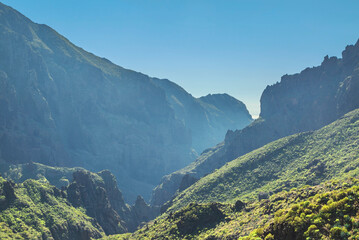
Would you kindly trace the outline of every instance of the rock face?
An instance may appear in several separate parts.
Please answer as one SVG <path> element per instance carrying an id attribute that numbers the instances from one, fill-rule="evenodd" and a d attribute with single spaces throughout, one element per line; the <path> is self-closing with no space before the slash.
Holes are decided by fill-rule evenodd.
<path id="1" fill-rule="evenodd" d="M 117 212 L 112 208 L 108 195 L 103 179 L 94 174 L 87 171 L 78 171 L 74 173 L 74 180 L 67 189 L 68 199 L 71 204 L 75 207 L 85 207 L 87 215 L 96 219 L 103 229 L 105 231 L 106 235 L 118 233 L 124 233 L 127 229 L 123 228 L 121 223 L 121 219 Z"/>
<path id="2" fill-rule="evenodd" d="M 192 146 L 201 151 L 209 142 L 198 142 L 206 137 L 208 131 L 212 137 L 210 141 L 220 141 L 214 137 L 223 135 L 224 130 L 237 128 L 244 125 L 230 125 L 236 121 L 229 112 L 221 110 L 218 105 L 211 105 L 195 99 L 182 89 L 187 98 L 197 106 L 192 109 L 187 109 L 185 104 L 182 112 L 177 109 L 167 88 L 159 84 L 160 80 L 151 78 L 146 75 L 119 67 L 106 59 L 98 57 L 74 45 L 48 26 L 36 24 L 14 10 L 0 3 L 0 163 L 12 164 L 27 163 L 33 161 L 52 166 L 83 167 L 92 171 L 111 169 L 118 179 L 127 201 L 133 201 L 139 193 L 149 200 L 151 189 L 160 181 L 161 177 L 187 165 L 194 159 Z M 244 112 L 246 124 L 251 120 L 245 108 L 238 102 L 241 107 L 236 109 Z M 188 118 L 192 113 L 198 109 L 201 116 L 198 120 Z M 205 126 L 199 131 L 193 128 L 201 125 Z M 223 117 L 225 122 L 215 122 Z M 180 87 L 168 81 L 171 86 Z"/>
<path id="3" fill-rule="evenodd" d="M 195 162 L 183 169 L 164 177 L 161 183 L 153 192 L 152 203 L 156 205 L 161 205 L 172 198 L 180 186 L 183 176 L 188 175 L 199 178 L 221 167 L 227 162 L 247 153 L 279 138 L 300 132 L 318 129 L 334 121 L 346 113 L 359 107 L 359 40 L 355 45 L 347 46 L 343 52 L 341 59 L 326 56 L 320 66 L 306 69 L 298 74 L 282 76 L 281 82 L 265 88 L 261 98 L 261 117 L 242 130 L 228 131 L 223 143 L 205 151 Z"/>
<path id="4" fill-rule="evenodd" d="M 135 203 L 132 207 L 131 210 L 133 215 L 132 215 L 135 220 L 136 227 L 138 227 L 144 224 L 157 217 L 160 213 L 159 208 L 157 207 L 153 207 L 147 204 L 141 196 L 138 196 Z"/>
<path id="5" fill-rule="evenodd" d="M 86 211 L 87 215 L 97 220 L 107 235 L 135 231 L 143 222 L 147 222 L 159 215 L 159 208 L 148 206 L 142 197 L 138 196 L 134 205 L 130 206 L 125 203 L 121 191 L 118 189 L 116 180 L 113 174 L 109 170 L 104 170 L 98 173 L 93 173 L 86 170 L 80 170 L 73 173 L 73 182 L 66 188 L 68 201 L 75 207 L 83 207 Z"/>

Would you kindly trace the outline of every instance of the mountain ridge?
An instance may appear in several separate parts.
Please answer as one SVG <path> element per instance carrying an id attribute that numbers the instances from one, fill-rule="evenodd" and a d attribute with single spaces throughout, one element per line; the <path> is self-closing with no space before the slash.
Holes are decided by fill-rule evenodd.
<path id="1" fill-rule="evenodd" d="M 284 75 L 279 83 L 266 87 L 261 96 L 261 113 L 259 118 L 243 129 L 234 131 L 228 130 L 223 142 L 209 149 L 200 156 L 194 162 L 182 169 L 163 177 L 159 185 L 154 189 L 151 202 L 155 205 L 161 205 L 171 199 L 176 193 L 184 176 L 189 175 L 198 179 L 220 167 L 232 160 L 277 139 L 299 132 L 315 130 L 326 125 L 347 113 L 359 107 L 359 100 L 358 96 L 359 90 L 359 39 L 356 44 L 347 46 L 342 54 L 342 58 L 330 57 L 326 56 L 320 66 L 308 68 L 294 75 Z"/>

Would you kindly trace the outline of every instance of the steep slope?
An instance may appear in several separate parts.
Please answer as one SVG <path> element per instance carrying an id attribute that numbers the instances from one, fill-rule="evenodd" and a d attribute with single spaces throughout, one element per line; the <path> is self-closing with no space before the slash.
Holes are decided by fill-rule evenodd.
<path id="1" fill-rule="evenodd" d="M 153 82 L 157 81 L 143 74 L 122 68 L 103 58 L 98 57 L 74 45 L 48 26 L 36 24 L 11 8 L 0 3 L 0 163 L 13 164 L 27 163 L 33 161 L 52 166 L 82 167 L 94 171 L 110 168 L 116 176 L 127 201 L 134 201 L 139 193 L 149 200 L 151 191 L 164 175 L 184 167 L 194 159 L 191 131 L 180 119 L 184 118 L 176 113 L 168 101 L 166 91 Z"/>
<path id="2" fill-rule="evenodd" d="M 165 79 L 159 79 L 153 78 L 154 83 L 165 91 L 167 99 L 171 106 L 174 110 L 177 118 L 188 128 L 191 130 L 192 141 L 192 145 L 196 152 L 200 153 L 207 148 L 223 140 L 227 131 L 241 129 L 252 122 L 252 118 L 244 104 L 238 100 L 226 94 L 210 94 L 204 97 L 199 98 L 195 98 L 178 85 Z"/>
<path id="3" fill-rule="evenodd" d="M 282 240 L 303 239 L 356 239 L 358 235 L 358 210 L 359 181 L 355 178 L 338 181 L 330 181 L 314 186 L 306 186 L 276 193 L 266 199 L 245 203 L 238 201 L 234 204 L 222 203 L 191 204 L 175 212 L 157 219 L 133 234 L 114 235 L 103 239 L 202 239 L 210 240 L 223 239 L 238 239 L 242 240 L 275 239 Z"/>
<path id="4" fill-rule="evenodd" d="M 300 186 L 318 184 L 328 179 L 352 176 L 356 176 L 359 172 L 359 108 L 347 114 L 335 122 L 316 131 L 297 134 L 277 140 L 232 161 L 228 163 L 208 176 L 204 177 L 182 192 L 171 202 L 169 211 L 180 208 L 194 201 L 198 203 L 207 202 L 232 202 L 239 198 L 246 201 L 256 198 L 261 193 L 265 193 L 270 196 L 270 192 L 277 192 Z"/>
<path id="5" fill-rule="evenodd" d="M 88 240 L 104 236 L 104 232 L 97 222 L 85 214 L 82 209 L 75 208 L 66 200 L 65 193 L 48 184 L 33 180 L 28 180 L 21 184 L 17 184 L 7 181 L 0 177 L 0 200 L 1 204 L 0 219 L 0 239 L 56 239 L 61 240 L 66 239 L 70 240 L 75 239 L 79 239 Z"/>
<path id="6" fill-rule="evenodd" d="M 344 114 L 359 107 L 359 41 L 354 45 L 347 46 L 343 52 L 341 60 L 335 57 L 326 57 L 320 66 L 306 69 L 298 74 L 282 76 L 281 82 L 265 88 L 261 98 L 261 111 L 260 118 L 244 129 L 227 132 L 224 142 L 203 153 L 195 162 L 185 168 L 163 178 L 161 182 L 154 191 L 151 203 L 160 205 L 171 199 L 180 186 L 183 176 L 188 175 L 198 179 L 232 160 L 279 138 L 296 133 L 318 129 L 334 121 Z"/>

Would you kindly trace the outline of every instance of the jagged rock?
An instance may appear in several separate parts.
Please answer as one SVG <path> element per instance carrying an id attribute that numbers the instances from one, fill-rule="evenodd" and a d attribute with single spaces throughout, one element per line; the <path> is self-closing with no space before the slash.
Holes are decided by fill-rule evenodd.
<path id="1" fill-rule="evenodd" d="M 159 215 L 159 207 L 153 207 L 147 204 L 144 200 L 142 196 L 138 196 L 134 205 L 132 208 L 133 213 L 137 222 L 137 226 L 140 226 L 149 221 L 153 219 Z"/>
<path id="2" fill-rule="evenodd" d="M 95 218 L 101 226 L 107 235 L 111 234 L 122 233 L 128 230 L 123 226 L 124 224 L 119 215 L 113 208 L 111 205 L 105 185 L 104 180 L 97 175 L 90 172 L 83 170 L 81 170 L 73 173 L 74 181 L 69 185 L 67 189 L 67 193 L 68 199 L 71 204 L 76 207 L 84 207 L 88 216 Z"/>

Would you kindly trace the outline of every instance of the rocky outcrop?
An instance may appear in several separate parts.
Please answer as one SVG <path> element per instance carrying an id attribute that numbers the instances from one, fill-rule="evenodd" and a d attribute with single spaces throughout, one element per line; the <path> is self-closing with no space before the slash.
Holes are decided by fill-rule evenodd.
<path id="1" fill-rule="evenodd" d="M 130 206 L 125 203 L 121 192 L 118 188 L 115 176 L 109 170 L 104 170 L 98 173 L 94 173 L 84 170 L 80 170 L 73 173 L 73 180 L 70 185 L 66 188 L 67 196 L 70 203 L 75 207 L 83 207 L 86 211 L 87 215 L 94 218 L 101 226 L 107 235 L 112 234 L 128 232 L 133 232 L 144 223 L 153 219 L 159 215 L 159 207 L 153 207 L 148 205 L 141 196 L 138 196 L 134 205 Z"/>
<path id="2" fill-rule="evenodd" d="M 0 3 L 0 113 L 0 163 L 13 164 L 27 163 L 33 161 L 52 166 L 81 167 L 95 171 L 110 169 L 116 176 L 127 202 L 133 202 L 140 193 L 146 200 L 150 198 L 151 191 L 164 175 L 184 167 L 194 160 L 196 155 L 192 150 L 193 145 L 197 150 L 207 147 L 197 141 L 206 138 L 207 130 L 215 135 L 217 125 L 211 120 L 204 122 L 206 114 L 220 120 L 222 114 L 228 123 L 235 120 L 230 118 L 228 114 L 217 107 L 208 105 L 204 107 L 194 98 L 188 95 L 190 101 L 200 108 L 201 119 L 182 122 L 188 116 L 197 114 L 190 109 L 184 109 L 186 116 L 181 116 L 182 112 L 176 110 L 167 88 L 158 85 L 156 80 L 146 75 L 120 67 L 103 58 L 98 57 L 76 46 L 48 26 L 36 24 L 11 8 Z M 234 129 L 230 124 L 217 129 L 222 137 L 227 129 Z M 197 131 L 197 125 L 207 126 Z M 205 109 L 217 108 L 211 112 Z M 180 87 L 167 81 L 174 86 Z"/>
<path id="3" fill-rule="evenodd" d="M 113 208 L 109 199 L 108 194 L 109 194 L 106 190 L 105 184 L 103 179 L 96 174 L 91 173 L 87 171 L 81 170 L 83 171 L 78 171 L 73 174 L 74 179 L 72 183 L 68 186 L 67 191 L 67 196 L 70 203 L 75 207 L 85 207 L 87 215 L 96 219 L 103 229 L 105 231 L 106 235 L 119 233 L 123 233 L 128 230 L 123 226 L 124 224 L 117 212 Z"/>
<path id="4" fill-rule="evenodd" d="M 131 209 L 133 214 L 133 216 L 136 221 L 137 228 L 138 227 L 139 227 L 146 223 L 155 218 L 160 214 L 159 207 L 154 207 L 147 204 L 141 196 L 138 196 L 135 203 Z"/>
<path id="5" fill-rule="evenodd" d="M 320 66 L 306 69 L 300 73 L 292 75 L 284 75 L 280 82 L 266 88 L 261 96 L 261 117 L 242 130 L 228 131 L 225 138 L 224 142 L 204 152 L 196 161 L 185 168 L 163 178 L 160 185 L 153 191 L 152 203 L 160 205 L 172 198 L 180 186 L 183 176 L 190 174 L 195 177 L 199 178 L 221 167 L 227 162 L 247 153 L 279 138 L 300 132 L 318 129 L 334 121 L 346 113 L 359 107 L 359 40 L 355 45 L 346 47 L 342 54 L 342 59 L 326 56 Z"/>

